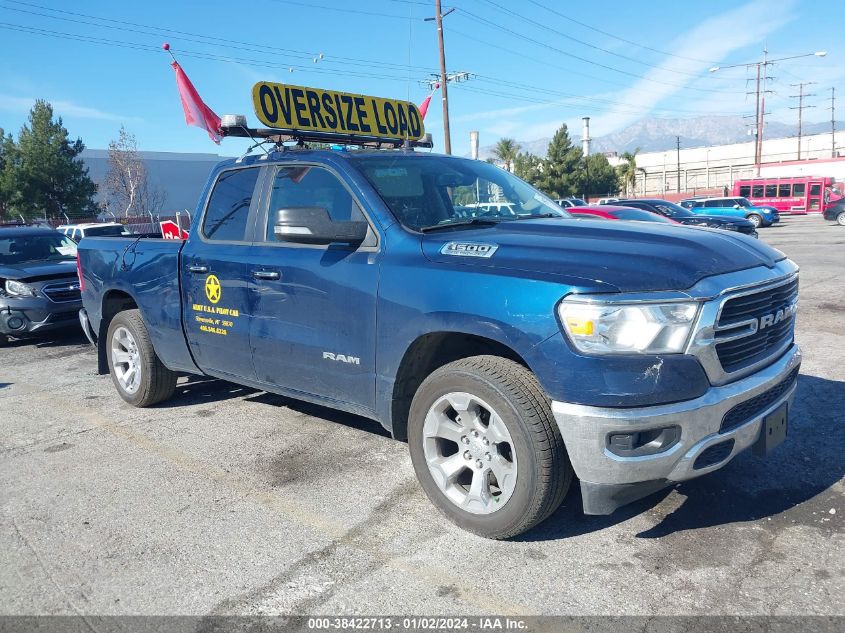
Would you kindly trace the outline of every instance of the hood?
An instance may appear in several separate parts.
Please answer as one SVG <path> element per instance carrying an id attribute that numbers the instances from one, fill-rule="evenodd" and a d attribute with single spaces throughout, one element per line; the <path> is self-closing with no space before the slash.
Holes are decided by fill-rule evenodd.
<path id="1" fill-rule="evenodd" d="M 771 267 L 786 257 L 782 253 L 756 240 L 717 229 L 695 228 L 658 224 L 559 219 L 504 221 L 491 227 L 445 230 L 425 234 L 422 238 L 422 250 L 426 257 L 436 262 L 525 272 L 527 277 L 558 278 L 566 284 L 566 278 L 579 278 L 589 281 L 596 289 L 613 289 L 623 292 L 685 290 L 706 277 L 765 265 Z M 440 252 L 449 242 L 486 244 L 498 246 L 491 257 L 461 257 Z"/>
<path id="2" fill-rule="evenodd" d="M 76 261 L 71 259 L 70 260 L 46 262 L 43 261 L 23 262 L 19 264 L 0 264 L 0 278 L 18 280 L 34 280 L 50 278 L 58 278 L 75 275 L 76 273 Z"/>

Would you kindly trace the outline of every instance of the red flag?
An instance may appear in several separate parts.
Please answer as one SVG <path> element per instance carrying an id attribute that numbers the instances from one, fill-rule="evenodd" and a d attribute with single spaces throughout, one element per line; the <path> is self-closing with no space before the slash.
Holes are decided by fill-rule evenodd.
<path id="1" fill-rule="evenodd" d="M 187 124 L 201 128 L 206 130 L 209 136 L 215 143 L 219 144 L 222 137 L 220 133 L 220 119 L 202 100 L 178 62 L 174 61 L 171 65 L 175 69 L 177 85 Z"/>
<path id="2" fill-rule="evenodd" d="M 439 84 L 435 84 L 434 90 L 426 97 L 420 105 L 419 109 L 422 119 L 424 119 L 426 115 L 430 102 L 435 91 L 439 88 Z"/>

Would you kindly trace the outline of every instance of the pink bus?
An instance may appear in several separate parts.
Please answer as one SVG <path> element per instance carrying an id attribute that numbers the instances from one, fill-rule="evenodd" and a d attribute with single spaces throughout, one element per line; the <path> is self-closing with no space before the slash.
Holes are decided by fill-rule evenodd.
<path id="1" fill-rule="evenodd" d="M 762 177 L 738 180 L 733 183 L 733 195 L 747 198 L 753 204 L 759 206 L 769 206 L 777 209 L 780 214 L 794 214 L 821 213 L 826 207 L 842 198 L 843 194 L 835 187 L 836 183 L 835 179 L 828 177 L 814 177 L 800 176 L 798 177 Z"/>

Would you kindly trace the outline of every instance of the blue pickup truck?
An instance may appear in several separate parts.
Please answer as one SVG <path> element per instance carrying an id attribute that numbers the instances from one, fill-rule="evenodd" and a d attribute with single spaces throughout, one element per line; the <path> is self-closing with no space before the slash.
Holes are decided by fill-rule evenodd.
<path id="1" fill-rule="evenodd" d="M 206 375 L 373 418 L 407 445 L 419 482 L 435 506 L 460 527 L 490 538 L 511 538 L 544 520 L 559 507 L 577 475 L 586 514 L 605 514 L 672 484 L 715 471 L 748 447 L 767 455 L 784 437 L 802 355 L 792 339 L 798 292 L 798 268 L 780 252 L 745 236 L 711 229 L 573 219 L 552 200 L 504 170 L 484 162 L 409 150 L 279 148 L 264 155 L 224 161 L 212 171 L 186 241 L 124 237 L 84 239 L 79 246 L 83 328 L 98 346 L 99 372 L 110 374 L 120 396 L 133 406 L 152 406 L 172 396 L 179 373 Z"/>

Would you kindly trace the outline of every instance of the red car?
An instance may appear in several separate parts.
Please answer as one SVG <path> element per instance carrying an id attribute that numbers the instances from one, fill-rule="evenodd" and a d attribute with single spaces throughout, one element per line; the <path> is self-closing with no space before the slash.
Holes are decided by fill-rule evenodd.
<path id="1" fill-rule="evenodd" d="M 567 208 L 566 210 L 575 217 L 586 219 L 596 219 L 619 220 L 642 221 L 674 224 L 679 225 L 676 221 L 661 215 L 640 209 L 621 206 L 603 205 L 598 206 L 582 206 Z"/>

